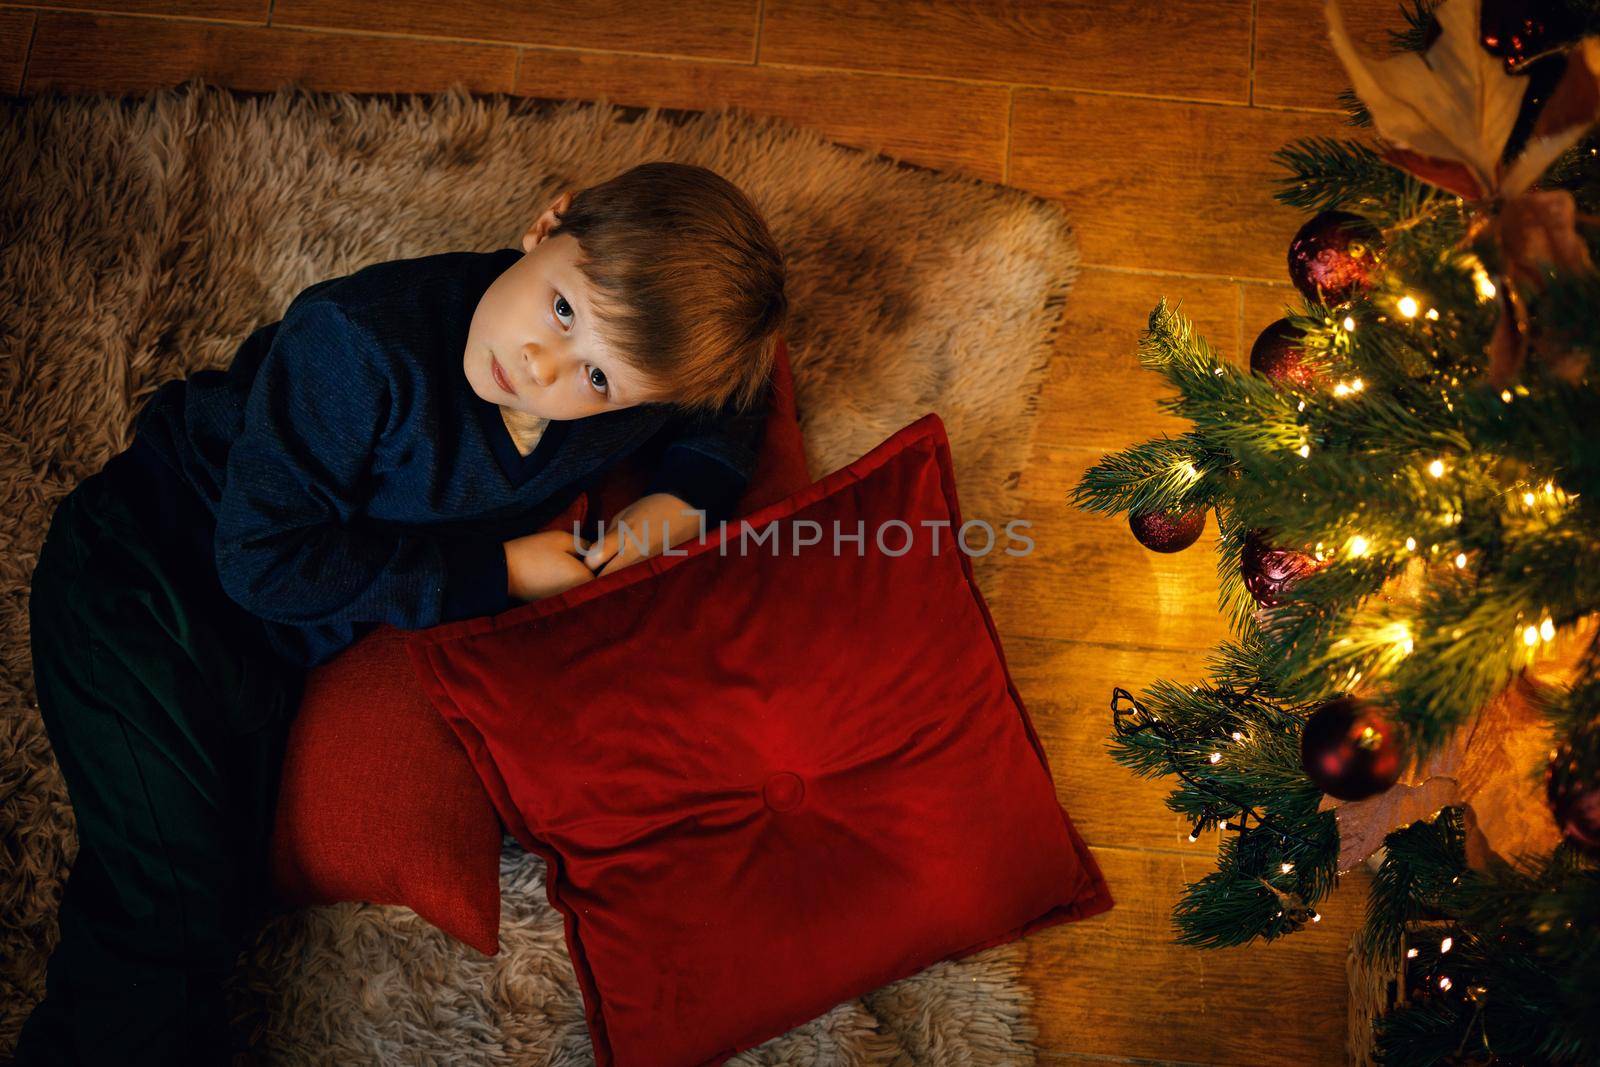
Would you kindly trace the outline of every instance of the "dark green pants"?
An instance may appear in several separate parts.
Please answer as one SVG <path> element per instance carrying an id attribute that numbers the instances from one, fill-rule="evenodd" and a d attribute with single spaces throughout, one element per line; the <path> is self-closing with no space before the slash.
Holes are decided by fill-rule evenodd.
<path id="1" fill-rule="evenodd" d="M 287 731 L 299 704 L 305 670 L 280 660 L 267 645 L 257 619 L 233 602 L 220 587 L 209 551 L 213 522 L 202 502 L 151 476 L 155 454 L 138 441 L 62 499 L 51 522 L 31 583 L 32 661 L 41 713 L 76 814 L 78 845 L 60 907 L 60 940 L 48 963 L 46 995 L 26 1021 L 17 1047 L 17 1063 L 163 1064 L 228 1062 L 230 1047 L 222 983 L 261 922 L 280 910 L 268 887 L 267 852 Z"/>

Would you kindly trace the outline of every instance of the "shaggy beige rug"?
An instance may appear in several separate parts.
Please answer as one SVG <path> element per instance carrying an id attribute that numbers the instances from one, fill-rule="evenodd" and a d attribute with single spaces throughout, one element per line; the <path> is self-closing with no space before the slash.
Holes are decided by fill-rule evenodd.
<path id="1" fill-rule="evenodd" d="M 0 185 L 0 287 L 9 305 L 0 326 L 0 443 L 4 725 L 0 738 L 0 1051 L 12 1049 L 22 1020 L 40 995 L 60 891 L 76 845 L 72 811 L 36 708 L 29 653 L 27 594 L 40 543 L 57 500 L 129 443 L 130 415 L 162 381 L 226 363 L 255 325 L 275 320 L 302 286 L 377 261 L 439 252 L 506 248 L 554 195 L 654 158 L 700 163 L 730 178 L 760 205 L 788 258 L 793 318 L 788 338 L 812 474 L 819 476 L 859 456 L 926 411 L 938 411 L 948 429 L 965 517 L 989 520 L 1002 534 L 1031 438 L 1035 398 L 1077 262 L 1077 243 L 1060 208 L 1013 189 L 909 166 L 829 142 L 814 132 L 736 110 L 688 113 L 451 92 L 434 96 L 317 94 L 293 85 L 275 94 L 238 94 L 194 79 L 179 88 L 127 99 L 55 94 L 8 99 L 0 149 L 9 171 Z M 545 900 L 543 862 L 504 838 L 502 953 L 490 959 L 442 935 L 404 908 L 354 904 L 308 909 L 274 920 L 241 958 L 229 995 L 264 1062 L 588 1063 L 592 1056 L 560 916 Z M 1024 949 L 1015 942 L 934 967 L 870 993 L 736 1058 L 736 1064 L 1032 1063 L 1030 998 L 1017 973 Z M 986 594 L 1005 555 L 998 551 L 973 559 Z"/>

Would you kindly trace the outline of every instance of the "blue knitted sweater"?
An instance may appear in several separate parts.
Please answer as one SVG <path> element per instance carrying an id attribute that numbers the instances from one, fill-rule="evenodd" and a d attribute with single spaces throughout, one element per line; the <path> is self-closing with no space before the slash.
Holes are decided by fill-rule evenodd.
<path id="1" fill-rule="evenodd" d="M 729 516 L 754 469 L 766 405 L 741 415 L 689 416 L 667 404 L 646 404 L 548 424 L 532 453 L 521 455 L 495 404 L 478 396 L 461 369 L 468 328 L 481 294 L 523 253 L 512 248 L 488 253 L 454 252 L 373 264 L 348 275 L 315 283 L 296 295 L 281 320 L 251 332 L 226 370 L 205 370 L 162 384 L 135 416 L 136 445 L 154 449 L 174 477 L 203 499 L 215 523 L 208 538 L 220 583 L 232 599 L 262 620 L 277 652 L 308 667 L 324 662 L 381 622 L 409 630 L 501 611 L 512 605 L 503 542 L 538 530 L 619 460 L 639 449 L 653 472 L 646 492 L 670 491 L 705 511 L 708 527 Z"/>

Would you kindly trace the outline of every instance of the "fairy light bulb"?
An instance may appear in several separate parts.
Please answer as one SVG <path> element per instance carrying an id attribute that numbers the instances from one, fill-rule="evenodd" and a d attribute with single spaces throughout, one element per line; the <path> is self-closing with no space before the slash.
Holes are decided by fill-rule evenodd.
<path id="1" fill-rule="evenodd" d="M 1467 561 L 1467 555 L 1463 552 L 1457 554 L 1454 558 L 1455 566 L 1459 569 L 1465 568 Z"/>
<path id="2" fill-rule="evenodd" d="M 1388 630 L 1388 636 L 1403 655 L 1410 655 L 1414 650 L 1414 640 L 1408 624 L 1403 621 L 1392 623 Z"/>
<path id="3" fill-rule="evenodd" d="M 1217 764 L 1221 759 L 1223 755 L 1219 752 L 1211 752 L 1208 758 L 1211 764 Z"/>
<path id="4" fill-rule="evenodd" d="M 1417 949 L 1413 947 L 1408 949 L 1405 956 L 1409 959 L 1416 958 L 1419 954 Z"/>
<path id="5" fill-rule="evenodd" d="M 1530 625 L 1524 629 L 1522 636 L 1523 642 L 1526 646 L 1531 647 L 1537 644 L 1539 639 L 1539 632 L 1537 627 Z"/>
<path id="6" fill-rule="evenodd" d="M 1439 988 L 1443 991 L 1447 991 L 1451 988 L 1453 983 L 1448 976 L 1444 976 L 1439 979 Z"/>
<path id="7" fill-rule="evenodd" d="M 1304 444 L 1297 450 L 1297 454 L 1304 458 L 1308 458 L 1310 451 L 1310 444 Z"/>
<path id="8" fill-rule="evenodd" d="M 1554 624 L 1552 619 L 1547 617 L 1540 623 L 1540 636 L 1546 641 L 1554 640 L 1555 632 Z"/>
<path id="9" fill-rule="evenodd" d="M 1344 329 L 1348 332 L 1353 332 L 1356 327 L 1356 322 L 1352 316 L 1346 316 L 1343 320 L 1342 324 Z"/>
<path id="10" fill-rule="evenodd" d="M 1441 478 L 1445 472 L 1445 463 L 1440 459 L 1434 459 L 1427 468 L 1430 475 L 1435 478 Z"/>
<path id="11" fill-rule="evenodd" d="M 1293 862 L 1284 862 L 1280 864 L 1281 873 L 1290 873 L 1294 868 Z"/>
<path id="12" fill-rule="evenodd" d="M 1418 302 L 1413 296 L 1407 295 L 1398 300 L 1397 308 L 1401 315 L 1407 319 L 1413 318 L 1418 314 L 1419 308 Z"/>
<path id="13" fill-rule="evenodd" d="M 1239 731 L 1233 731 L 1231 736 L 1234 741 L 1241 741 L 1243 738 L 1243 733 Z"/>
<path id="14" fill-rule="evenodd" d="M 1474 268 L 1473 279 L 1479 295 L 1483 300 L 1490 300 L 1496 296 L 1497 288 L 1481 264 Z"/>
<path id="15" fill-rule="evenodd" d="M 1425 317 L 1431 321 L 1437 321 L 1440 317 L 1437 309 L 1430 307 L 1426 313 Z"/>
<path id="16" fill-rule="evenodd" d="M 1414 537 L 1406 537 L 1405 546 L 1408 552 L 1414 552 L 1416 548 L 1416 541 Z"/>
<path id="17" fill-rule="evenodd" d="M 1440 947 L 1440 953 L 1448 953 L 1453 948 L 1453 938 L 1447 935 L 1442 941 Z"/>
<path id="18" fill-rule="evenodd" d="M 1368 554 L 1370 547 L 1369 541 L 1363 536 L 1357 535 L 1352 537 L 1348 545 L 1348 549 L 1349 555 L 1353 558 L 1361 558 Z"/>

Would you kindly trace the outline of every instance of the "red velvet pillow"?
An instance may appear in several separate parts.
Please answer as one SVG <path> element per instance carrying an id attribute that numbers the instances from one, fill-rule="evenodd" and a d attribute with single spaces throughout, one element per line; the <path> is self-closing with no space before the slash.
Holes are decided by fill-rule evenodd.
<path id="1" fill-rule="evenodd" d="M 273 889 L 282 907 L 355 901 L 407 906 L 441 930 L 491 956 L 499 952 L 501 823 L 459 741 L 417 685 L 403 640 L 406 632 L 384 624 L 330 661 L 308 672 L 301 705 L 289 734 L 270 849 Z M 773 392 L 757 467 L 736 511 L 743 515 L 811 484 L 796 412 L 786 345 L 780 344 L 772 379 Z M 571 529 L 571 522 L 608 518 L 640 495 L 649 473 L 644 463 L 630 459 L 612 468 L 602 482 L 582 495 L 546 529 Z"/>
<path id="2" fill-rule="evenodd" d="M 860 995 L 934 964 L 1109 909 L 1114 903 L 1096 863 L 1058 801 L 1047 759 L 1018 695 L 968 557 L 950 539 L 961 523 L 944 424 L 931 412 L 825 479 L 748 517 L 749 537 L 741 522 L 546 600 L 406 635 L 420 682 L 462 740 L 510 832 L 546 860 L 548 898 L 562 913 L 598 1065 L 715 1065 Z M 795 551 L 797 538 L 822 540 Z"/>

